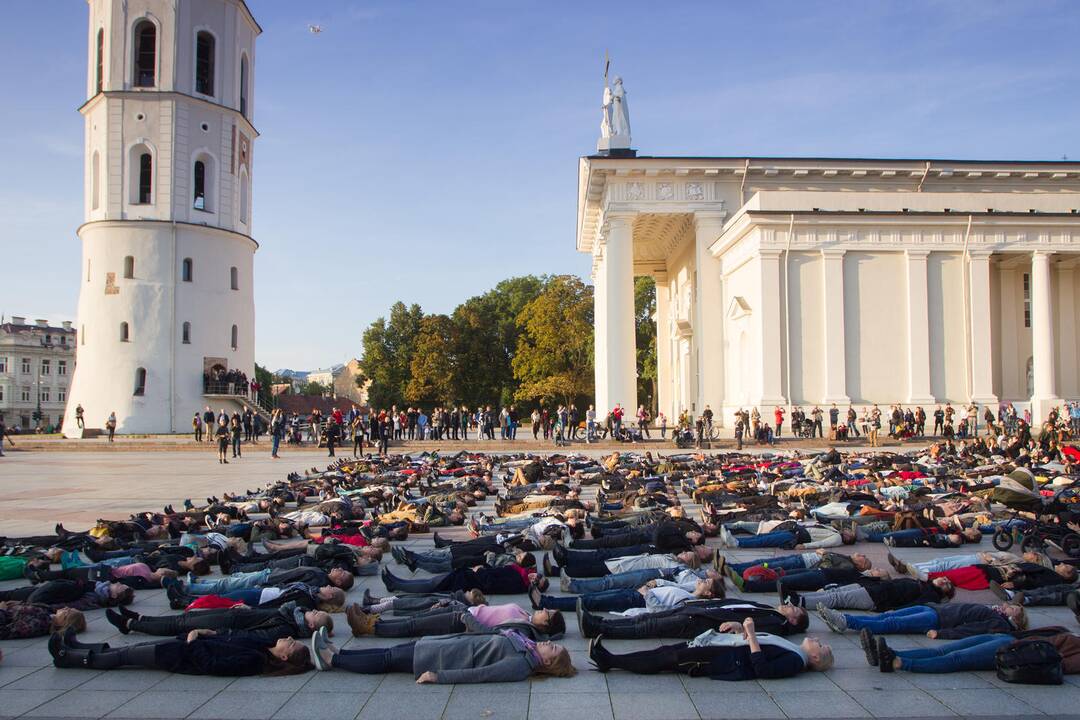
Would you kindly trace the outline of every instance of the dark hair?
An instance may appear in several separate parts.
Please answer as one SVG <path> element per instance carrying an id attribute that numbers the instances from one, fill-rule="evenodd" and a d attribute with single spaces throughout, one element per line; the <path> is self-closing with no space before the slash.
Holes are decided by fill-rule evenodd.
<path id="1" fill-rule="evenodd" d="M 793 623 L 790 619 L 786 622 L 793 628 L 795 633 L 803 633 L 808 629 L 809 623 L 809 615 L 805 609 L 799 608 L 802 612 L 798 615 L 798 619 Z"/>
<path id="2" fill-rule="evenodd" d="M 133 589 L 129 586 L 124 586 L 123 590 L 119 596 L 114 598 L 110 592 L 107 594 L 105 604 L 107 606 L 127 605 L 133 602 L 135 594 Z"/>
<path id="3" fill-rule="evenodd" d="M 210 566 L 206 559 L 198 558 L 192 565 L 192 572 L 198 576 L 210 574 Z"/>
<path id="4" fill-rule="evenodd" d="M 558 638 L 565 634 L 566 628 L 565 618 L 560 611 L 554 611 L 549 617 L 546 633 L 550 638 Z"/>
<path id="5" fill-rule="evenodd" d="M 531 553 L 524 553 L 521 557 L 519 561 L 520 565 L 525 568 L 536 568 L 536 561 L 535 556 Z"/>
<path id="6" fill-rule="evenodd" d="M 266 654 L 267 659 L 263 675 L 282 676 L 300 674 L 313 669 L 310 652 L 306 645 L 298 644 L 287 660 L 282 661 L 267 650 Z"/>
<path id="7" fill-rule="evenodd" d="M 340 583 L 332 583 L 339 587 L 343 590 L 347 591 L 353 587 L 354 583 L 354 577 L 352 573 L 344 570 L 344 576 Z"/>

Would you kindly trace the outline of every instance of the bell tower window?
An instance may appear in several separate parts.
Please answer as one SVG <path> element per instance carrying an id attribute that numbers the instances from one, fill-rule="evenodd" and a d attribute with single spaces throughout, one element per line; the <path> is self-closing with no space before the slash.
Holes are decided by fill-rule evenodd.
<path id="1" fill-rule="evenodd" d="M 214 71 L 215 39 L 211 33 L 204 31 L 199 31 L 196 37 L 196 63 L 195 88 L 198 93 L 209 96 L 214 96 Z"/>
<path id="2" fill-rule="evenodd" d="M 156 83 L 156 27 L 150 20 L 142 20 L 135 26 L 134 39 L 134 71 L 133 86 L 138 87 L 154 87 Z"/>
<path id="3" fill-rule="evenodd" d="M 103 89 L 104 57 L 104 29 L 99 29 L 96 38 L 95 53 L 96 51 L 95 76 L 95 93 L 101 93 Z"/>

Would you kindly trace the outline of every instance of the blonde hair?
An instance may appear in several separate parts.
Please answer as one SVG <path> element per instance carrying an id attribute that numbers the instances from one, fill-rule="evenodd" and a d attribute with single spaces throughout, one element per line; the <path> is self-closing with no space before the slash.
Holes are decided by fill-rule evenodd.
<path id="1" fill-rule="evenodd" d="M 537 667 L 536 672 L 555 677 L 573 677 L 577 672 L 576 668 L 574 667 L 568 650 L 564 647 L 560 647 L 559 652 L 551 662 Z"/>
<path id="2" fill-rule="evenodd" d="M 79 610 L 69 609 L 66 621 L 61 621 L 58 613 L 54 613 L 50 624 L 52 631 L 62 633 L 69 627 L 73 628 L 75 633 L 85 632 L 87 628 L 87 622 L 83 613 Z"/>
<path id="3" fill-rule="evenodd" d="M 1028 618 L 1025 607 L 1021 605 L 1015 605 L 1013 606 L 1019 608 L 1020 612 L 1016 616 L 1012 617 L 1012 621 L 1018 630 L 1026 630 L 1028 626 Z"/>
<path id="4" fill-rule="evenodd" d="M 819 656 L 809 662 L 808 669 L 823 672 L 828 670 L 834 665 L 834 657 L 831 648 L 827 645 L 820 645 L 821 651 Z"/>

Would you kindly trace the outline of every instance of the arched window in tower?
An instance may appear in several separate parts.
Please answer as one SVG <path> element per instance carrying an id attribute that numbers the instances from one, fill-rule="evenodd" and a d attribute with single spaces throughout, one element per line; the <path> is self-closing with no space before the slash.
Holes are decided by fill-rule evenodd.
<path id="1" fill-rule="evenodd" d="M 191 323 L 186 321 L 182 324 L 182 344 L 191 344 Z"/>
<path id="2" fill-rule="evenodd" d="M 103 89 L 104 57 L 104 29 L 99 29 L 96 38 L 95 53 L 96 51 L 95 76 L 95 93 L 101 93 Z"/>
<path id="3" fill-rule="evenodd" d="M 239 290 L 238 268 L 234 266 L 230 268 L 230 286 L 231 290 Z"/>
<path id="4" fill-rule="evenodd" d="M 100 156 L 98 151 L 93 152 L 91 166 L 91 198 L 92 210 L 98 210 L 100 206 Z"/>
<path id="5" fill-rule="evenodd" d="M 139 155 L 139 172 L 137 204 L 150 204 L 152 201 L 152 194 L 153 184 L 152 180 L 153 168 L 153 161 L 152 156 L 149 152 L 145 152 Z"/>
<path id="6" fill-rule="evenodd" d="M 193 262 L 191 258 L 184 258 L 182 262 L 182 282 L 193 282 Z"/>
<path id="7" fill-rule="evenodd" d="M 133 86 L 138 87 L 154 87 L 156 83 L 156 26 L 149 20 L 143 20 L 134 27 L 134 71 Z"/>
<path id="8" fill-rule="evenodd" d="M 242 170 L 240 178 L 240 207 L 239 218 L 240 222 L 246 225 L 248 222 L 248 211 L 250 187 L 249 186 L 249 179 L 245 171 Z"/>
<path id="9" fill-rule="evenodd" d="M 129 324 L 126 322 L 121 322 L 120 327 L 120 342 L 130 342 L 130 335 Z"/>
<path id="10" fill-rule="evenodd" d="M 249 67 L 247 55 L 242 55 L 240 65 L 240 79 L 239 108 L 241 113 L 244 117 L 248 117 L 247 109 L 248 87 L 248 81 Z"/>
<path id="11" fill-rule="evenodd" d="M 140 367 L 136 369 L 135 376 L 135 386 L 133 395 L 137 396 L 141 396 L 145 395 L 146 381 L 146 372 L 145 368 Z"/>
<path id="12" fill-rule="evenodd" d="M 193 174 L 194 186 L 194 194 L 193 205 L 196 210 L 206 210 L 206 164 L 202 159 L 195 161 Z"/>
<path id="13" fill-rule="evenodd" d="M 215 40 L 213 35 L 206 31 L 197 32 L 196 41 L 195 88 L 198 93 L 210 96 L 214 96 L 214 68 Z"/>
<path id="14" fill-rule="evenodd" d="M 126 279 L 134 279 L 134 256 L 125 256 L 124 261 L 124 270 L 123 277 Z"/>
<path id="15" fill-rule="evenodd" d="M 231 330 L 231 349 L 236 350 L 238 346 L 238 329 L 237 325 L 232 325 Z"/>

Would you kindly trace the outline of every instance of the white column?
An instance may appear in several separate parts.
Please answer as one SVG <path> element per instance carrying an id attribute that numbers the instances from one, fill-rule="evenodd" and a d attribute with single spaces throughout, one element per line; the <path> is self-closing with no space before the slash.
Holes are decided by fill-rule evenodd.
<path id="1" fill-rule="evenodd" d="M 1032 258 L 1031 289 L 1031 307 L 1032 325 L 1034 392 L 1032 400 L 1033 425 L 1039 426 L 1046 418 L 1048 412 L 1058 399 L 1055 378 L 1054 355 L 1053 296 L 1051 283 L 1050 262 L 1051 253 L 1044 251 L 1034 251 Z"/>
<path id="2" fill-rule="evenodd" d="M 707 405 L 713 410 L 715 421 L 722 425 L 723 384 L 723 303 L 720 262 L 711 254 L 709 249 L 722 233 L 724 213 L 697 212 L 694 216 L 695 224 L 695 262 L 697 286 L 695 290 L 695 315 L 693 329 L 699 367 L 698 371 L 697 406 L 700 413 Z"/>
<path id="3" fill-rule="evenodd" d="M 604 376 L 597 385 L 598 412 L 606 412 L 620 403 L 631 418 L 637 408 L 636 385 L 636 343 L 634 317 L 633 241 L 633 214 L 607 215 L 607 228 L 602 269 L 603 279 L 604 310 L 603 337 L 599 340 L 604 344 L 605 362 Z"/>
<path id="4" fill-rule="evenodd" d="M 1077 260 L 1058 261 L 1056 266 L 1058 273 L 1057 277 L 1058 297 L 1058 328 L 1061 334 L 1058 344 L 1059 350 L 1057 357 L 1057 378 L 1059 394 L 1063 397 L 1074 398 L 1080 390 L 1076 385 L 1077 369 L 1076 344 L 1076 313 L 1074 287 L 1074 271 L 1077 265 Z"/>
<path id="5" fill-rule="evenodd" d="M 971 252 L 969 256 L 969 299 L 971 332 L 970 351 L 972 400 L 981 405 L 998 403 L 993 391 L 993 366 L 991 296 L 990 287 L 990 252 Z"/>
<path id="6" fill-rule="evenodd" d="M 931 393 L 931 371 L 930 367 L 927 262 L 929 250 L 906 250 L 908 308 L 907 319 L 908 347 L 909 351 L 908 366 L 908 394 L 906 403 L 920 405 L 934 404 L 934 399 Z"/>
<path id="7" fill-rule="evenodd" d="M 823 272 L 824 350 L 824 394 L 823 403 L 843 405 L 849 403 L 846 387 L 845 336 L 844 313 L 844 278 L 843 263 L 845 254 L 843 250 L 822 250 Z M 789 297 L 787 309 L 790 313 L 792 304 Z"/>
<path id="8" fill-rule="evenodd" d="M 757 402 L 759 410 L 766 414 L 774 405 L 787 405 L 783 395 L 783 385 L 782 340 L 783 326 L 780 302 L 780 250 L 759 250 L 758 260 L 760 283 L 760 305 L 754 312 L 758 334 L 761 369 L 760 386 Z"/>
<path id="9" fill-rule="evenodd" d="M 607 384 L 606 380 L 607 374 L 605 330 L 607 315 L 606 293 L 604 284 L 605 276 L 603 248 L 600 248 L 594 260 L 593 278 L 594 282 L 594 397 L 595 406 L 600 417 L 600 408 L 608 407 Z"/>
<path id="10" fill-rule="evenodd" d="M 660 273 L 655 276 L 656 290 L 656 338 L 657 388 L 657 408 L 666 415 L 670 423 L 677 419 L 677 415 L 674 411 L 673 398 L 672 352 L 670 312 L 670 294 L 667 273 Z"/>

